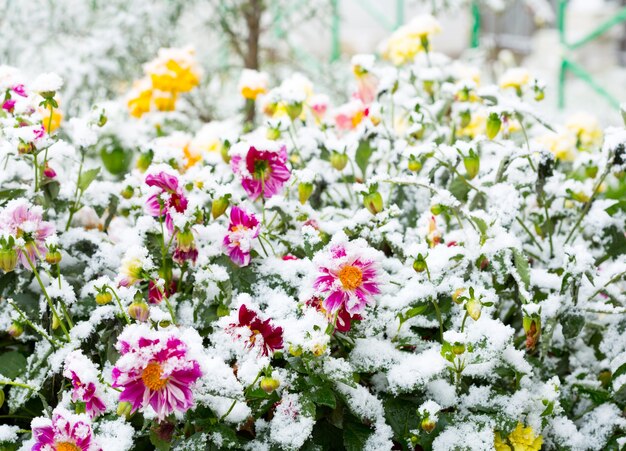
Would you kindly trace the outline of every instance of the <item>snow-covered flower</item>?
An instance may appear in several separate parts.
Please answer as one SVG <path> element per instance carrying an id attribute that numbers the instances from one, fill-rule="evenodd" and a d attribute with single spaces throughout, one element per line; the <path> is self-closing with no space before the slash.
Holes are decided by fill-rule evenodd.
<path id="1" fill-rule="evenodd" d="M 269 84 L 269 80 L 266 73 L 250 69 L 243 69 L 240 78 L 238 88 L 242 96 L 246 99 L 255 100 L 258 96 L 267 92 Z"/>
<path id="2" fill-rule="evenodd" d="M 354 130 L 369 114 L 369 109 L 360 99 L 354 99 L 340 106 L 335 110 L 334 117 L 337 128 L 341 130 Z"/>
<path id="3" fill-rule="evenodd" d="M 243 155 L 237 154 L 233 155 L 231 162 L 231 166 L 234 172 L 240 179 L 243 187 L 250 197 L 254 200 L 261 196 L 267 199 L 277 194 L 281 191 L 283 186 L 289 179 L 291 174 L 286 164 L 287 160 L 287 154 L 285 145 L 277 147 L 273 144 L 263 147 L 256 145 L 251 145 Z"/>
<path id="4" fill-rule="evenodd" d="M 78 350 L 72 352 L 66 356 L 63 375 L 70 379 L 73 387 L 72 398 L 73 402 L 81 402 L 85 403 L 86 413 L 93 418 L 106 411 L 106 406 L 103 399 L 103 395 L 98 387 L 99 383 L 98 378 L 98 372 L 93 363 Z"/>
<path id="5" fill-rule="evenodd" d="M 509 88 L 513 88 L 519 90 L 530 82 L 530 72 L 525 68 L 510 68 L 500 77 L 499 82 L 500 87 L 504 89 Z"/>
<path id="6" fill-rule="evenodd" d="M 164 218 L 167 227 L 170 233 L 174 231 L 174 226 L 172 216 L 173 212 L 184 213 L 187 207 L 188 201 L 179 185 L 179 181 L 177 177 L 162 171 L 156 174 L 150 174 L 146 176 L 145 183 L 149 186 L 158 188 L 161 190 L 151 195 L 147 200 L 146 205 L 147 210 L 152 216 Z"/>
<path id="7" fill-rule="evenodd" d="M 36 92 L 41 93 L 48 93 L 58 91 L 63 85 L 63 81 L 61 77 L 55 73 L 45 73 L 38 76 L 31 85 L 31 89 Z"/>
<path id="8" fill-rule="evenodd" d="M 75 414 L 70 412 L 64 408 L 59 406 L 53 412 L 52 419 L 41 417 L 36 418 L 32 420 L 31 425 L 33 436 L 35 443 L 32 448 L 33 451 L 97 451 L 101 449 L 94 438 L 90 420 L 88 416 L 84 414 Z"/>
<path id="9" fill-rule="evenodd" d="M 374 302 L 373 296 L 379 293 L 379 271 L 376 264 L 373 260 L 366 259 L 355 253 L 348 253 L 345 245 L 333 245 L 323 259 L 318 257 L 318 276 L 314 283 L 314 287 L 320 294 L 324 295 L 323 308 L 333 315 L 343 307 L 349 313 L 353 315 L 362 313 L 366 306 Z"/>
<path id="10" fill-rule="evenodd" d="M 238 321 L 229 325 L 229 330 L 234 332 L 239 337 L 245 338 L 247 347 L 251 348 L 255 347 L 259 349 L 260 354 L 265 356 L 269 355 L 275 351 L 282 349 L 283 345 L 283 331 L 281 327 L 273 325 L 270 319 L 261 320 L 256 312 L 247 308 L 243 303 L 238 312 Z"/>
<path id="11" fill-rule="evenodd" d="M 118 400 L 131 403 L 133 411 L 150 407 L 155 411 L 158 418 L 162 420 L 171 413 L 177 412 L 184 413 L 193 405 L 193 384 L 202 374 L 198 362 L 188 355 L 188 346 L 182 339 L 178 330 L 174 328 L 163 330 L 154 330 L 144 324 L 134 324 L 126 327 L 118 339 L 116 348 L 121 355 L 112 371 L 113 387 L 123 389 Z"/>
<path id="12" fill-rule="evenodd" d="M 247 266 L 250 262 L 250 253 L 252 249 L 253 240 L 258 237 L 260 230 L 260 224 L 254 214 L 247 212 L 241 208 L 233 206 L 230 212 L 230 222 L 227 234 L 223 240 L 223 244 L 231 260 L 236 264 L 240 266 Z"/>
<path id="13" fill-rule="evenodd" d="M 31 206 L 25 199 L 18 199 L 8 203 L 4 209 L 0 212 L 0 231 L 22 241 L 23 245 L 17 247 L 17 252 L 19 260 L 24 267 L 30 269 L 31 265 L 35 265 L 37 259 L 43 259 L 46 252 L 45 240 L 56 232 L 53 224 L 43 220 L 43 209 L 39 206 Z"/>

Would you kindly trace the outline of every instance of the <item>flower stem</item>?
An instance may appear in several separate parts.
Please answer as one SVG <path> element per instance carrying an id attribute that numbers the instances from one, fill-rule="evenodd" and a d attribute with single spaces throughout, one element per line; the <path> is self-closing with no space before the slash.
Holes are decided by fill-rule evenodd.
<path id="1" fill-rule="evenodd" d="M 244 389 L 244 400 L 245 402 L 245 397 L 248 392 L 250 388 L 254 386 L 260 377 L 264 370 L 260 370 L 253 382 L 248 386 Z M 235 399 L 225 414 L 221 417 L 220 417 L 219 421 L 223 421 L 232 411 L 237 403 L 237 399 Z"/>
<path id="2" fill-rule="evenodd" d="M 119 297 L 113 288 L 107 285 L 104 289 L 107 289 L 112 293 L 115 298 L 121 312 L 127 324 L 130 324 L 131 322 L 128 316 L 122 306 L 121 301 Z"/>
<path id="3" fill-rule="evenodd" d="M 46 290 L 38 272 L 35 266 L 31 260 L 26 250 L 22 250 L 37 280 L 51 310 L 51 311 L 58 321 L 68 341 L 70 341 L 70 336 L 66 327 L 61 320 L 55 308 L 54 307 L 53 303 Z"/>
<path id="4" fill-rule="evenodd" d="M 441 313 L 438 305 L 434 300 L 432 301 L 431 301 L 434 307 L 439 324 L 441 342 L 443 342 L 443 333 L 444 335 L 442 318 Z"/>
<path id="5" fill-rule="evenodd" d="M 13 300 L 9 298 L 7 301 L 16 311 L 24 322 L 34 330 L 40 334 L 55 348 L 59 347 L 59 343 L 56 341 L 49 335 L 40 327 L 31 322 L 22 310 L 15 304 Z"/>

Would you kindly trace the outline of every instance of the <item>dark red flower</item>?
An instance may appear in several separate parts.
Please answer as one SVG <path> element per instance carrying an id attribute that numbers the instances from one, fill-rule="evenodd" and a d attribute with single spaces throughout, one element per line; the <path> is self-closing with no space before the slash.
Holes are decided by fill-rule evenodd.
<path id="1" fill-rule="evenodd" d="M 247 340 L 247 346 L 250 348 L 256 346 L 260 347 L 260 351 L 262 355 L 266 356 L 275 351 L 283 348 L 283 331 L 282 327 L 274 326 L 269 319 L 261 320 L 255 312 L 242 305 L 239 310 L 238 319 L 238 323 L 231 324 L 231 327 L 245 327 L 250 329 L 251 333 Z"/>

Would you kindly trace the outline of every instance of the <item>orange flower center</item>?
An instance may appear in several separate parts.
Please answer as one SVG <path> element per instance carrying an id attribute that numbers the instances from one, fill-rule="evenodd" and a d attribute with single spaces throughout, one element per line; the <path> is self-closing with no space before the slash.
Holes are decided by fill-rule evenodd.
<path id="1" fill-rule="evenodd" d="M 354 290 L 361 285 L 362 281 L 362 273 L 361 269 L 355 266 L 344 266 L 339 272 L 338 276 L 343 286 L 347 290 Z"/>
<path id="2" fill-rule="evenodd" d="M 55 451 L 80 451 L 80 448 L 73 443 L 69 442 L 60 442 L 55 445 Z"/>
<path id="3" fill-rule="evenodd" d="M 161 377 L 163 372 L 160 364 L 156 362 L 150 362 L 143 371 L 141 376 L 144 383 L 150 390 L 157 391 L 162 390 L 167 384 L 168 380 L 167 378 L 163 379 Z"/>

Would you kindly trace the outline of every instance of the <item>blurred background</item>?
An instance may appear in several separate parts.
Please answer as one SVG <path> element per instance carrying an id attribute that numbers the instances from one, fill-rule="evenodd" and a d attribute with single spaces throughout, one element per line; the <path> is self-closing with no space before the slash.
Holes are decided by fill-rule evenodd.
<path id="1" fill-rule="evenodd" d="M 275 80 L 295 71 L 301 72 L 330 95 L 341 98 L 350 77 L 348 60 L 358 53 L 377 53 L 383 40 L 395 29 L 419 13 L 432 12 L 442 22 L 443 32 L 434 39 L 433 49 L 470 62 L 481 68 L 486 79 L 495 78 L 507 68 L 523 65 L 548 84 L 546 106 L 557 121 L 564 110 L 592 112 L 606 125 L 621 122 L 618 105 L 626 100 L 626 0 L 203 0 L 5 0 L 0 0 L 0 63 L 19 67 L 27 76 L 54 70 L 65 79 L 62 106 L 69 115 L 85 111 L 95 102 L 123 95 L 142 72 L 142 65 L 153 58 L 160 47 L 193 45 L 204 72 L 202 87 L 194 99 L 194 107 L 205 120 L 228 116 L 238 106 L 235 87 L 242 67 L 266 70 Z"/>

